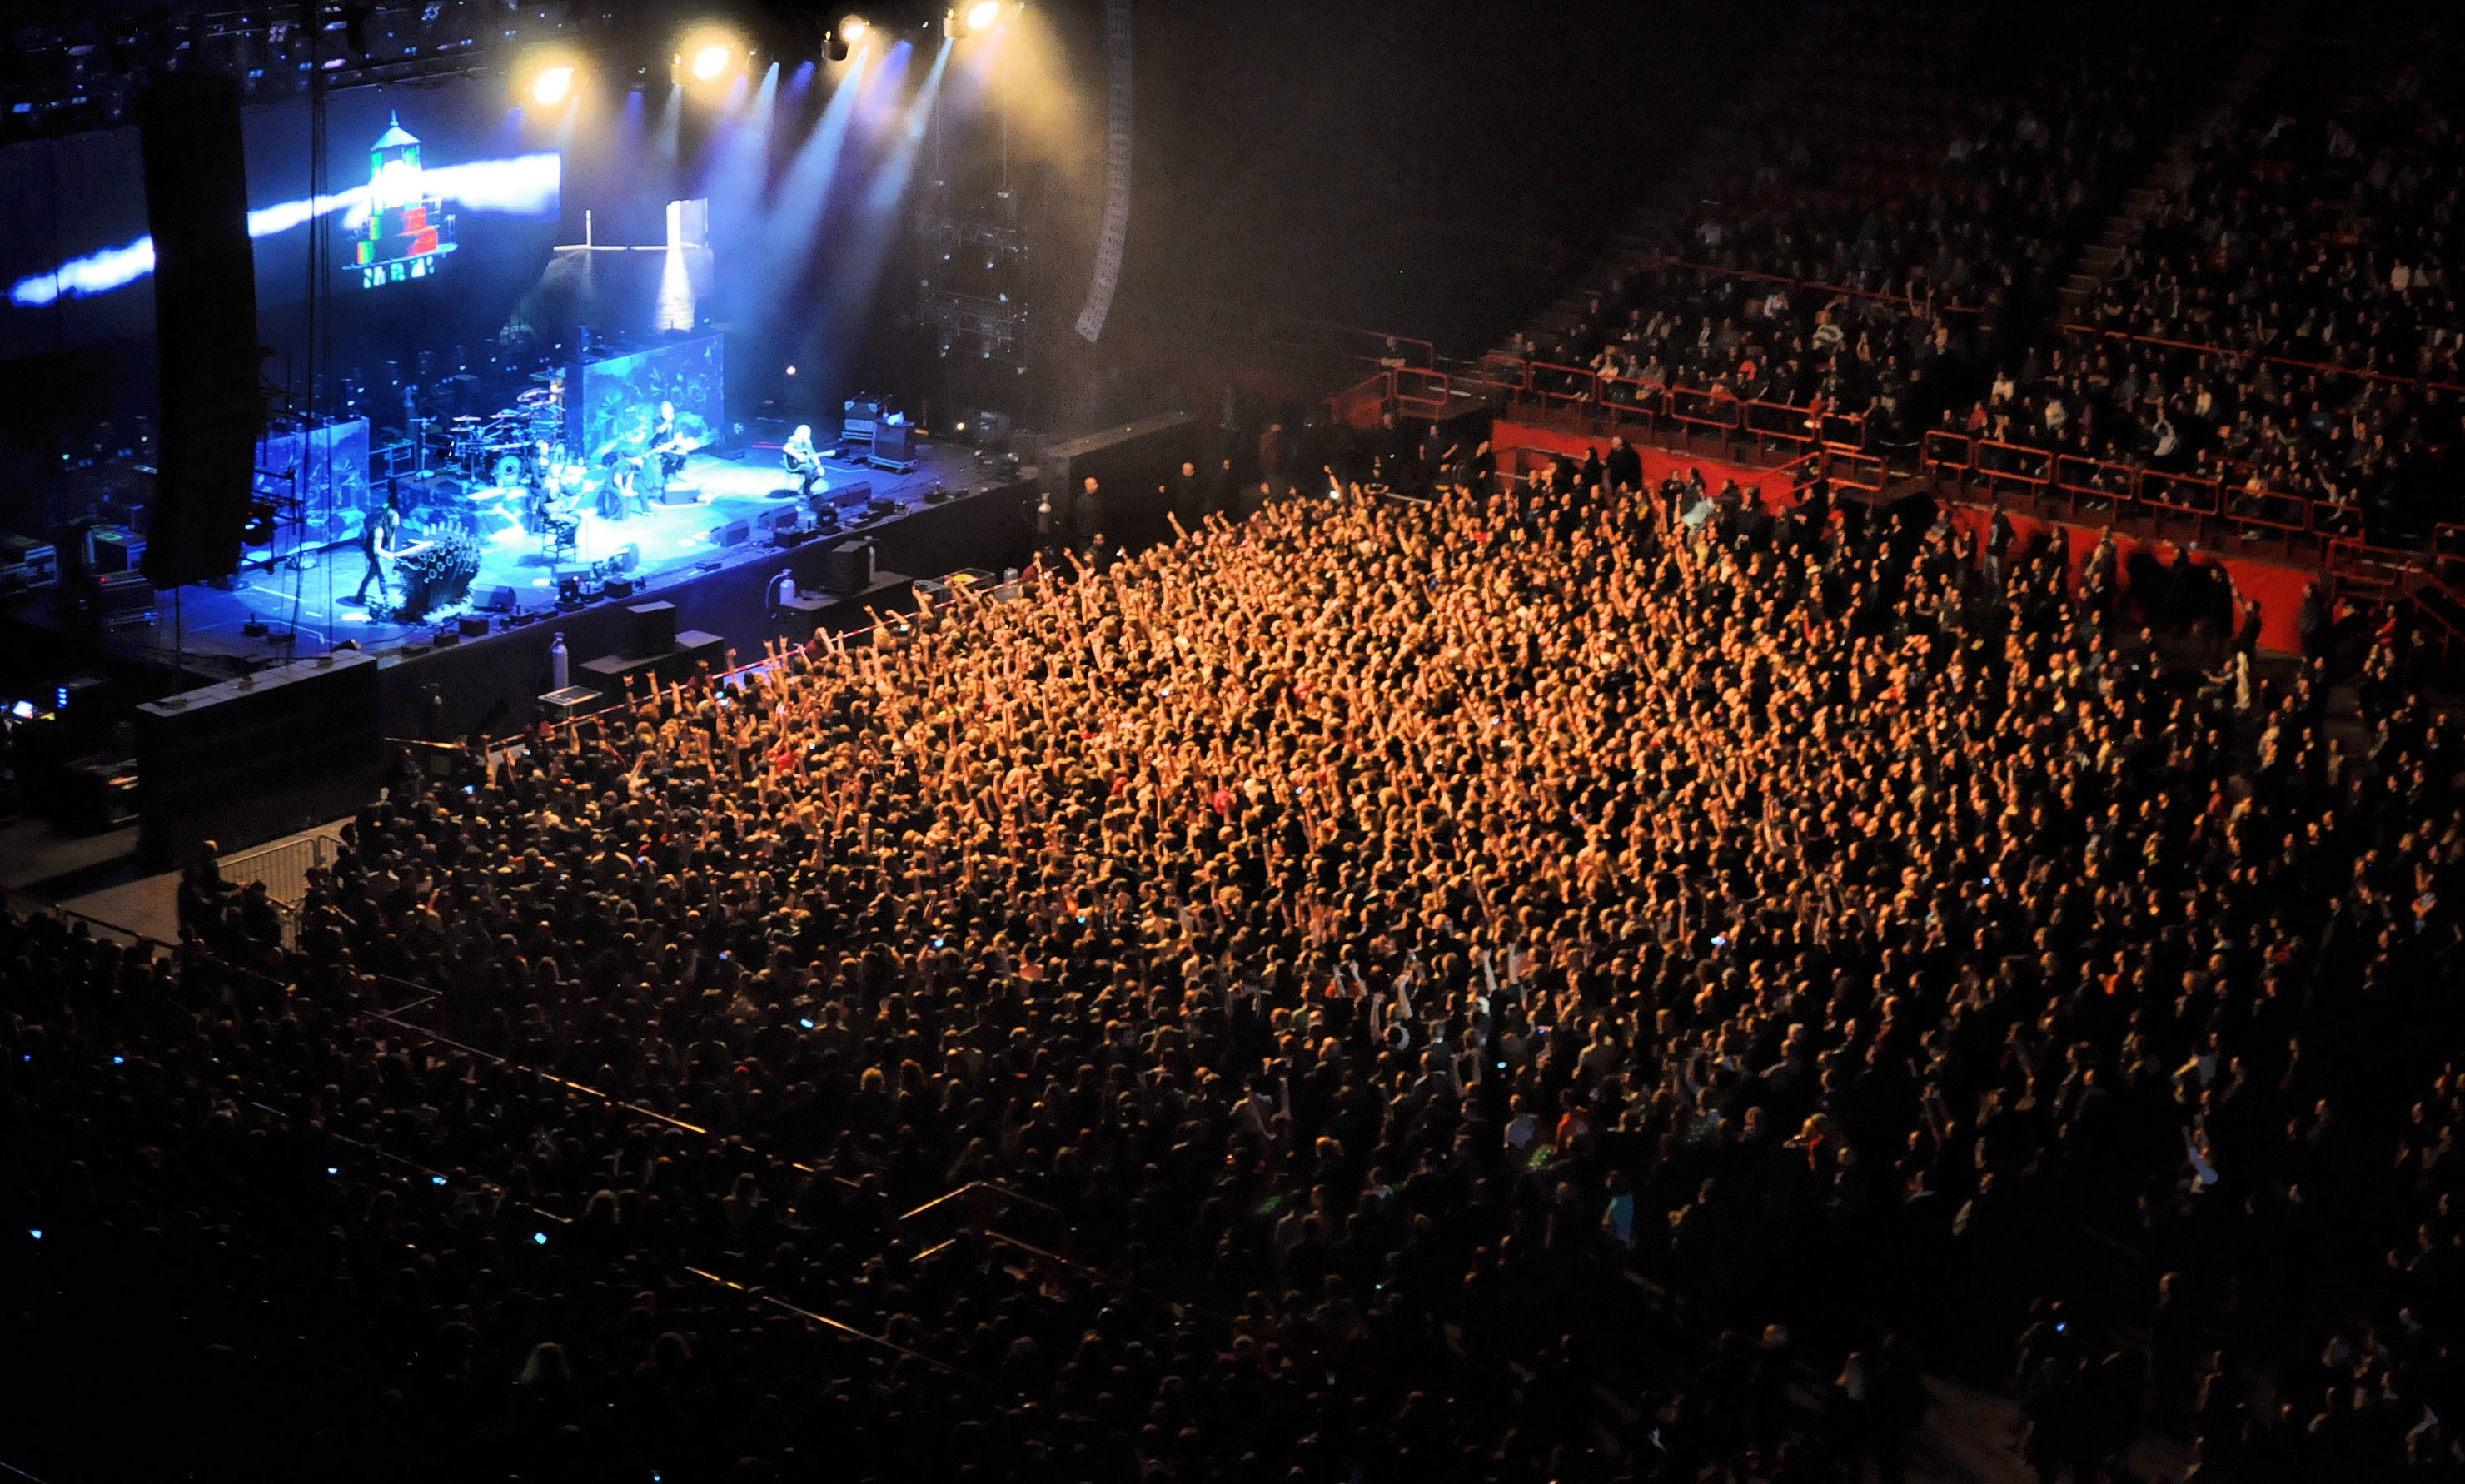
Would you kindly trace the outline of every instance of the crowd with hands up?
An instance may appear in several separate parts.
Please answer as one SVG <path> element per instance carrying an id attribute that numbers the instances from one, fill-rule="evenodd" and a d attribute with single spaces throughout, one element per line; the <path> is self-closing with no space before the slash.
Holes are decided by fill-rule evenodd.
<path id="1" fill-rule="evenodd" d="M 2041 1475 L 2117 1476 L 2137 1439 L 2173 1430 L 2220 1476 L 2255 1458 L 2456 1467 L 2435 1417 L 2454 1414 L 2452 1163 L 2456 740 L 2386 645 L 2367 659 L 2359 721 L 2332 721 L 2325 671 L 2208 686 L 2116 599 L 2074 593 L 2059 542 L 1985 553 L 1954 524 L 1570 479 L 1386 499 L 1349 492 L 1209 517 L 1174 543 L 776 652 L 744 676 L 660 688 L 500 756 L 467 791 L 411 779 L 357 820 L 285 946 L 205 919 L 183 956 L 102 944 L 45 919 L 9 923 L 1 1099 L 28 1229 L 13 1305 L 56 1401 L 46 1458 L 105 1455 L 412 1477 L 1079 1480 L 1899 1478 L 1943 1381 L 2013 1393 Z M 202 1428 L 63 1440 L 71 1402 L 131 1355 Z"/>

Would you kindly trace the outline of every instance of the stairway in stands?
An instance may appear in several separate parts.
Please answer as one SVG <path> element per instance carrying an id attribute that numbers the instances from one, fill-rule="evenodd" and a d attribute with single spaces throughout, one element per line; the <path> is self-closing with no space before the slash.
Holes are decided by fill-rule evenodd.
<path id="1" fill-rule="evenodd" d="M 2142 183 L 2126 193 L 2121 210 L 2110 217 L 2099 239 L 2084 248 L 2074 270 L 2059 292 L 2060 315 L 2068 322 L 2081 317 L 2145 221 L 2166 196 L 2191 182 L 2202 139 L 2212 129 L 2233 126 L 2233 121 L 2282 61 L 2300 34 L 2301 5 L 2296 0 L 2279 0 L 2254 23 L 2249 44 L 2219 78 L 2214 99 L 2160 151 Z"/>

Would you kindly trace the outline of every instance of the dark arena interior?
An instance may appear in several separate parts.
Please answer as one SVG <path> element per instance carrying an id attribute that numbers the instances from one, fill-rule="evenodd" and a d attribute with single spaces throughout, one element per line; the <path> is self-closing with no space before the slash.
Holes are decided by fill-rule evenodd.
<path id="1" fill-rule="evenodd" d="M 366 1479 L 373 1484 L 1890 1484 L 2465 1483 L 2465 317 L 2458 309 L 2465 11 L 2449 0 L 1572 0 L 1522 9 L 1448 0 L 14 0 L 0 66 L 0 1468 L 31 1484 Z"/>

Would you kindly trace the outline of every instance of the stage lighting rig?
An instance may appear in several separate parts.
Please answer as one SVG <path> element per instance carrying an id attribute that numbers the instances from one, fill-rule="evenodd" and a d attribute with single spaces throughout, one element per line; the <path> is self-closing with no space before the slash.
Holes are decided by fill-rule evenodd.
<path id="1" fill-rule="evenodd" d="M 751 50 L 741 38 L 724 29 L 705 26 L 687 33 L 680 40 L 672 57 L 675 82 L 699 89 L 720 88 L 748 72 Z"/>
<path id="2" fill-rule="evenodd" d="M 1006 7 L 1002 0 L 960 0 L 944 16 L 944 31 L 953 41 L 990 33 L 998 27 L 1004 17 Z"/>
<path id="3" fill-rule="evenodd" d="M 562 106 L 575 97 L 584 74 L 576 56 L 561 50 L 533 52 L 515 70 L 517 99 L 523 106 L 550 109 Z"/>

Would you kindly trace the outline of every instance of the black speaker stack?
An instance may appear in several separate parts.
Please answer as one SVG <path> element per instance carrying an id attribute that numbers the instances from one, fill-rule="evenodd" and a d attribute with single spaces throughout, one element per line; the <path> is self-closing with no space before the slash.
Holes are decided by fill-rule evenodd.
<path id="1" fill-rule="evenodd" d="M 139 94 L 138 111 L 149 225 L 155 255 L 154 287 L 159 354 L 160 468 L 143 569 L 156 587 L 170 587 L 224 577 L 237 568 L 252 498 L 255 452 L 265 417 L 259 390 L 255 284 L 248 211 L 238 78 L 200 72 L 172 72 L 152 78 Z"/>

